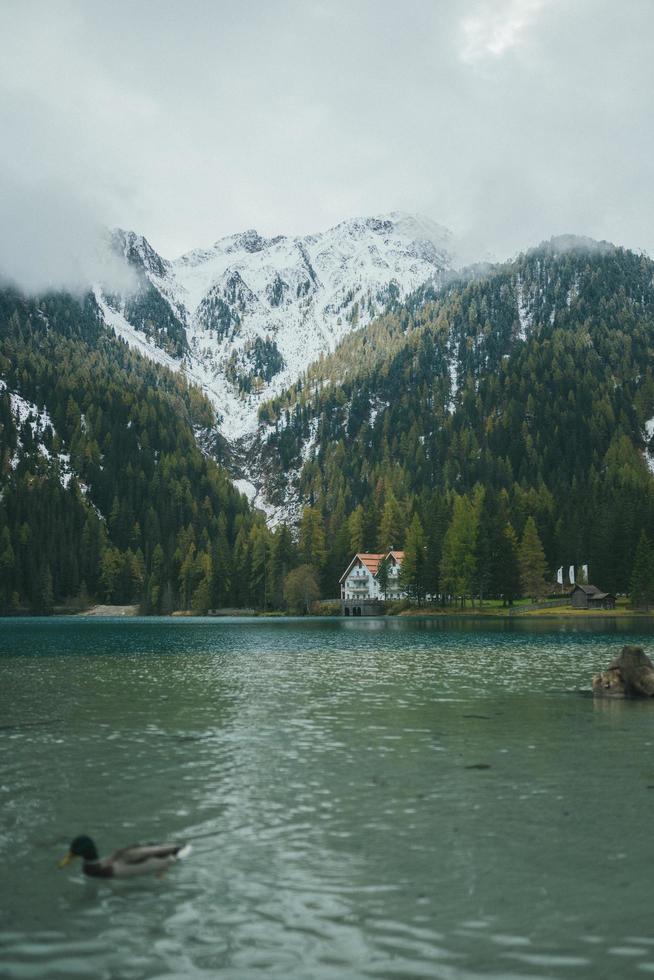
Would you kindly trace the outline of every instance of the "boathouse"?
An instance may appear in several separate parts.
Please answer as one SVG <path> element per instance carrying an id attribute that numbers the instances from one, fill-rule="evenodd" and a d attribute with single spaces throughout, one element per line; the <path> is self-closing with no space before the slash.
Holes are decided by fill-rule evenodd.
<path id="1" fill-rule="evenodd" d="M 570 604 L 573 608 L 584 609 L 614 609 L 616 599 L 614 594 L 603 592 L 594 585 L 588 585 L 576 584 L 570 594 Z"/>

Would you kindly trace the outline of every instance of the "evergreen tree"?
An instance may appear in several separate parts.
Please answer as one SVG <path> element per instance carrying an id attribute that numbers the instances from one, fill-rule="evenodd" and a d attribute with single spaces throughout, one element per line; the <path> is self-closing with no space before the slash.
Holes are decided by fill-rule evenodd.
<path id="1" fill-rule="evenodd" d="M 519 561 L 521 584 L 523 595 L 531 597 L 534 602 L 547 592 L 547 564 L 544 552 L 533 517 L 529 516 L 525 525 L 519 549 Z"/>
<path id="2" fill-rule="evenodd" d="M 434 599 L 440 594 L 440 567 L 442 556 L 443 543 L 450 516 L 450 511 L 447 499 L 442 494 L 434 493 L 424 500 L 422 507 L 422 518 L 425 529 L 426 547 L 426 560 L 425 583 L 426 593 Z"/>
<path id="3" fill-rule="evenodd" d="M 48 565 L 42 567 L 38 575 L 37 586 L 33 610 L 39 615 L 48 615 L 52 613 L 53 605 L 53 587 L 52 574 Z"/>
<path id="4" fill-rule="evenodd" d="M 351 554 L 361 553 L 366 551 L 364 523 L 364 511 L 362 506 L 358 505 L 350 515 L 347 522 L 348 526 L 349 544 Z"/>
<path id="5" fill-rule="evenodd" d="M 254 525 L 251 534 L 251 549 L 250 590 L 252 601 L 256 608 L 263 610 L 267 608 L 269 601 L 269 580 L 270 533 L 265 526 Z"/>
<path id="6" fill-rule="evenodd" d="M 159 543 L 154 548 L 151 564 L 151 572 L 146 584 L 146 595 L 145 612 L 156 613 L 160 611 L 164 580 L 164 554 L 163 549 Z"/>
<path id="7" fill-rule="evenodd" d="M 212 545 L 212 567 L 211 608 L 221 608 L 228 604 L 232 591 L 232 580 L 234 556 L 229 544 L 227 520 L 224 513 L 220 513 L 216 525 L 216 533 Z"/>
<path id="8" fill-rule="evenodd" d="M 389 583 L 389 562 L 387 558 L 385 558 L 380 561 L 376 576 L 380 592 L 383 598 L 386 600 Z"/>
<path id="9" fill-rule="evenodd" d="M 409 597 L 416 600 L 420 606 L 425 599 L 426 565 L 426 548 L 424 531 L 417 513 L 413 517 L 407 533 L 404 551 L 404 557 L 400 570 L 399 583 L 402 590 L 406 592 Z"/>
<path id="10" fill-rule="evenodd" d="M 641 534 L 634 558 L 634 562 L 632 570 L 630 590 L 630 599 L 632 606 L 648 610 L 650 606 L 654 601 L 654 554 L 644 529 Z"/>
<path id="11" fill-rule="evenodd" d="M 11 607 L 11 599 L 13 588 L 13 577 L 15 561 L 15 557 L 11 542 L 9 529 L 4 526 L 0 532 L 0 609 Z"/>
<path id="12" fill-rule="evenodd" d="M 297 562 L 295 546 L 288 525 L 281 523 L 273 534 L 270 557 L 270 595 L 273 608 L 281 610 L 284 606 L 284 584 L 287 576 Z"/>
<path id="13" fill-rule="evenodd" d="M 308 506 L 303 509 L 300 525 L 298 550 L 300 559 L 305 565 L 311 565 L 320 571 L 326 559 L 326 548 L 324 531 L 320 513 L 317 508 Z"/>
<path id="14" fill-rule="evenodd" d="M 398 548 L 404 538 L 404 523 L 401 509 L 393 492 L 389 487 L 386 493 L 380 524 L 378 539 L 378 544 L 381 552 L 385 553 L 394 548 Z"/>
<path id="15" fill-rule="evenodd" d="M 476 552 L 479 516 L 480 498 L 476 501 L 466 496 L 455 496 L 451 521 L 445 535 L 440 571 L 443 590 L 453 597 L 459 598 L 464 606 L 466 597 L 474 595 L 477 556 Z"/>
<path id="16" fill-rule="evenodd" d="M 521 587 L 520 569 L 518 559 L 518 541 L 517 536 L 511 524 L 507 522 L 498 539 L 498 547 L 493 582 L 493 588 L 497 596 L 502 599 L 504 605 L 512 605 L 515 599 L 520 595 Z"/>
<path id="17" fill-rule="evenodd" d="M 194 613 L 200 615 L 206 615 L 211 607 L 212 585 L 212 567 L 211 556 L 206 552 L 202 552 L 199 557 L 198 561 L 200 574 L 198 579 L 191 598 L 191 608 Z"/>

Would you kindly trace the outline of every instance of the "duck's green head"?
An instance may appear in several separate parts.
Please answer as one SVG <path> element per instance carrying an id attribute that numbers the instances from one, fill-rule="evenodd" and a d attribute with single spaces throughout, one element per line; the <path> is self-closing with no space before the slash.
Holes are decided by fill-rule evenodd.
<path id="1" fill-rule="evenodd" d="M 99 856 L 95 845 L 91 838 L 84 835 L 79 835 L 72 842 L 68 853 L 59 863 L 59 867 L 63 868 L 75 858 L 79 856 L 86 862 L 93 862 L 98 860 Z"/>

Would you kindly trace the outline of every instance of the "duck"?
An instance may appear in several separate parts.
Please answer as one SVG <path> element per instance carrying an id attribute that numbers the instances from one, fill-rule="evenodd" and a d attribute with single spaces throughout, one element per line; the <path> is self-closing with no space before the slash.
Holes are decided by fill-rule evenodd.
<path id="1" fill-rule="evenodd" d="M 135 844 L 115 851 L 105 858 L 100 858 L 94 841 L 86 835 L 79 835 L 72 841 L 68 853 L 58 863 L 58 868 L 64 868 L 77 857 L 81 857 L 83 862 L 82 869 L 84 874 L 90 877 L 103 878 L 126 878 L 153 874 L 161 879 L 174 862 L 187 856 L 191 850 L 191 845 L 187 843 Z"/>

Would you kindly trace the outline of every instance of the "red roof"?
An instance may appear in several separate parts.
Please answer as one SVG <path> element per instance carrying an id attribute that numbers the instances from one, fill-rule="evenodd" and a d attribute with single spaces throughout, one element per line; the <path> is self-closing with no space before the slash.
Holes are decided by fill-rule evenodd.
<path id="1" fill-rule="evenodd" d="M 372 554 L 358 553 L 356 556 L 366 567 L 373 575 L 376 575 L 380 562 L 384 559 L 385 555 L 383 554 Z"/>
<path id="2" fill-rule="evenodd" d="M 352 559 L 345 572 L 341 577 L 341 582 L 347 575 L 357 559 L 362 563 L 373 576 L 376 576 L 380 565 L 381 561 L 391 556 L 397 561 L 402 562 L 405 555 L 404 551 L 393 550 L 385 553 L 357 553 Z"/>
<path id="3" fill-rule="evenodd" d="M 357 553 L 352 559 L 340 580 L 341 581 L 347 576 L 357 559 L 375 576 L 380 562 L 386 555 L 382 554 Z"/>

